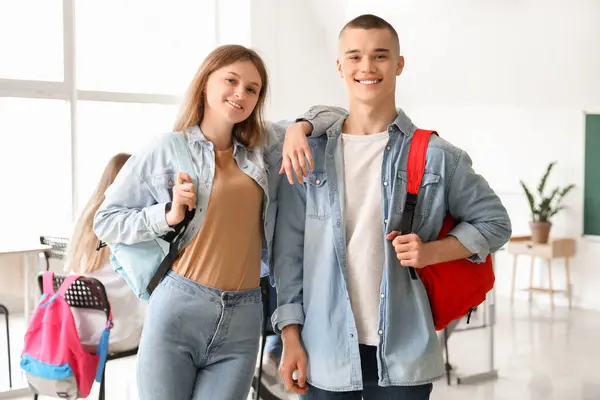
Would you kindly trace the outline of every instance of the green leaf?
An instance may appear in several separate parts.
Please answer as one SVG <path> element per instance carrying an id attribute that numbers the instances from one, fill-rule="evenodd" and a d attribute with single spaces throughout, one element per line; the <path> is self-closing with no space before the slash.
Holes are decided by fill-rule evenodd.
<path id="1" fill-rule="evenodd" d="M 542 196 L 546 183 L 547 179 L 549 176 L 552 169 L 556 163 L 556 161 L 553 161 L 548 165 L 545 173 L 541 179 L 537 189 L 540 196 Z"/>
<path id="2" fill-rule="evenodd" d="M 520 183 L 525 192 L 526 196 L 528 200 L 532 216 L 532 219 L 535 220 L 535 215 L 537 214 L 535 202 L 534 198 L 532 194 L 528 188 L 521 179 Z"/>

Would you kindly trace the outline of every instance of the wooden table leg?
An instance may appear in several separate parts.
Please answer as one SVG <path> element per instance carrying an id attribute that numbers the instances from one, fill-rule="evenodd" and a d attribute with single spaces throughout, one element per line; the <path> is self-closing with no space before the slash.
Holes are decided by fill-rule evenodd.
<path id="1" fill-rule="evenodd" d="M 515 254 L 513 258 L 513 269 L 512 276 L 511 295 L 511 305 L 514 304 L 514 297 L 516 280 L 517 268 L 517 261 L 518 256 Z"/>
<path id="2" fill-rule="evenodd" d="M 554 294 L 552 276 L 552 264 L 551 259 L 547 259 L 548 273 L 548 279 L 549 289 L 551 304 L 551 309 L 554 309 Z"/>
<path id="3" fill-rule="evenodd" d="M 534 267 L 535 257 L 533 256 L 531 256 L 530 269 L 530 277 L 529 290 L 530 288 L 529 295 L 529 302 L 531 302 L 532 301 L 533 293 L 531 289 L 533 288 L 534 276 Z"/>
<path id="4" fill-rule="evenodd" d="M 565 262 L 566 280 L 566 287 L 568 299 L 569 307 L 571 310 L 572 302 L 572 298 L 570 272 L 570 267 L 569 258 L 565 258 Z"/>

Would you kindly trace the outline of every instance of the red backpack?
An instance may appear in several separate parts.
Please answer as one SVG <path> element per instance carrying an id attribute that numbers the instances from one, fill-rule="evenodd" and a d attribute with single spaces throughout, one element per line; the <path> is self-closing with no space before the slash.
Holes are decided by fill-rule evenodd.
<path id="1" fill-rule="evenodd" d="M 425 288 L 430 302 L 435 329 L 442 330 L 453 320 L 461 318 L 468 314 L 486 299 L 486 295 L 494 286 L 495 278 L 490 254 L 484 262 L 478 264 L 465 259 L 446 262 L 427 266 L 417 269 L 409 267 L 409 272 L 412 279 L 417 279 L 417 273 Z M 438 132 L 417 129 L 413 135 L 408 157 L 407 172 L 408 178 L 406 203 L 402 217 L 400 230 L 402 234 L 411 233 L 414 213 L 416 207 L 419 190 L 426 163 L 426 154 L 430 136 Z M 438 239 L 445 238 L 456 224 L 451 215 L 447 214 L 443 222 Z"/>

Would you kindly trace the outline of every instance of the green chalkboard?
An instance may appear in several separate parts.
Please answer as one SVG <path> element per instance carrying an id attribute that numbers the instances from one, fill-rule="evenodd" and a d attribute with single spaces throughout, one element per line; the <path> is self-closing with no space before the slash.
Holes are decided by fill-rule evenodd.
<path id="1" fill-rule="evenodd" d="M 586 114 L 585 127 L 585 166 L 584 189 L 584 235 L 591 235 L 600 236 L 600 113 L 598 114 Z"/>

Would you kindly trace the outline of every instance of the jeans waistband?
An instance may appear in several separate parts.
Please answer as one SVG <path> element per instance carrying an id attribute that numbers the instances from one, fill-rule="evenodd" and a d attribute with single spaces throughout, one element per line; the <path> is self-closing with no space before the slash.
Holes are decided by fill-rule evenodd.
<path id="1" fill-rule="evenodd" d="M 193 294 L 216 303 L 220 303 L 228 305 L 245 304 L 260 303 L 262 300 L 261 288 L 257 288 L 248 290 L 234 291 L 225 291 L 204 285 L 184 277 L 171 270 L 166 275 L 165 279 L 172 279 L 180 285 L 186 288 Z"/>

